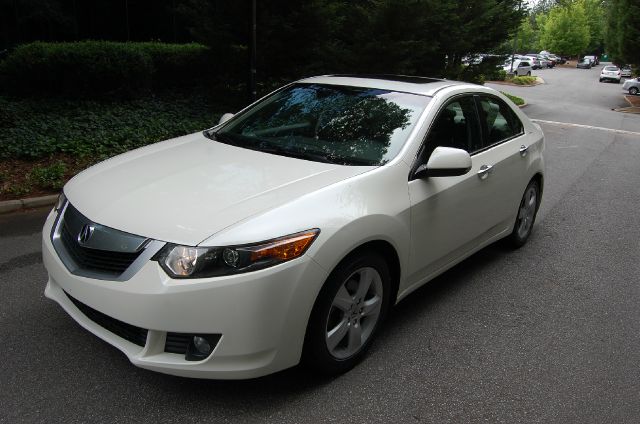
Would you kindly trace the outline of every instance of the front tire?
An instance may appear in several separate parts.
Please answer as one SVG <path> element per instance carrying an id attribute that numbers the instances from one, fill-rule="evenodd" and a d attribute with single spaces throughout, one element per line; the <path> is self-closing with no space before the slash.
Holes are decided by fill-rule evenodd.
<path id="1" fill-rule="evenodd" d="M 508 239 L 513 248 L 518 248 L 522 246 L 526 243 L 532 232 L 540 201 L 540 187 L 538 181 L 534 179 L 530 181 L 524 193 L 518 208 L 517 218 L 512 231 Z"/>
<path id="2" fill-rule="evenodd" d="M 352 368 L 363 358 L 371 344 L 379 327 L 385 319 L 391 296 L 391 280 L 389 268 L 382 256 L 373 251 L 366 251 L 348 257 L 335 268 L 326 281 L 316 300 L 308 323 L 303 352 L 303 363 L 314 371 L 326 375 L 334 375 L 346 372 Z"/>
<path id="3" fill-rule="evenodd" d="M 531 72 L 529 70 L 526 75 L 529 76 L 531 76 Z"/>
<path id="4" fill-rule="evenodd" d="M 629 94 L 633 95 L 637 95 L 639 91 L 640 90 L 636 87 L 633 87 L 629 88 Z"/>

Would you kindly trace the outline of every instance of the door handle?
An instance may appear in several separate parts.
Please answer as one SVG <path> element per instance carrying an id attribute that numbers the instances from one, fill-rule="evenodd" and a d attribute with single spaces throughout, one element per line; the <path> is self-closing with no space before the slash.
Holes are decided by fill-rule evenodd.
<path id="1" fill-rule="evenodd" d="M 493 171 L 493 166 L 491 165 L 482 165 L 477 173 L 478 177 L 482 180 L 486 179 Z"/>
<path id="2" fill-rule="evenodd" d="M 519 150 L 521 156 L 524 157 L 527 155 L 528 151 L 528 146 L 522 145 L 521 146 Z"/>

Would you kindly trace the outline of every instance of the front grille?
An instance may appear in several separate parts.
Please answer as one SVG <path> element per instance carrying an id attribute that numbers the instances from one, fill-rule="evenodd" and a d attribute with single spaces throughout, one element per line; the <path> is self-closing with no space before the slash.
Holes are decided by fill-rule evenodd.
<path id="1" fill-rule="evenodd" d="M 62 222 L 60 237 L 64 247 L 73 261 L 82 269 L 90 270 L 118 276 L 124 272 L 135 260 L 140 255 L 141 251 L 131 253 L 102 250 L 84 247 L 80 245 L 67 226 L 66 222 Z"/>
<path id="2" fill-rule="evenodd" d="M 66 295 L 71 301 L 87 318 L 116 335 L 126 340 L 139 346 L 144 347 L 146 343 L 148 330 L 143 328 L 137 327 L 118 320 L 100 312 L 82 303 L 65 292 Z"/>

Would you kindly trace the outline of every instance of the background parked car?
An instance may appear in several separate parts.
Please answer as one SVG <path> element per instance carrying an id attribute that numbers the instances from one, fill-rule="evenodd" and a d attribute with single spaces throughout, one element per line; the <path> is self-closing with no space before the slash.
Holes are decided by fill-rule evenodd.
<path id="1" fill-rule="evenodd" d="M 590 59 L 586 59 L 586 58 L 581 61 L 577 63 L 576 68 L 583 69 L 591 69 L 592 65 L 592 63 Z"/>
<path id="2" fill-rule="evenodd" d="M 626 80 L 622 87 L 625 92 L 626 90 L 629 94 L 636 95 L 640 92 L 640 78 L 633 78 L 635 79 L 630 79 Z"/>
<path id="3" fill-rule="evenodd" d="M 592 66 L 599 65 L 599 60 L 597 55 L 588 55 L 583 57 L 586 59 L 587 59 L 591 60 L 592 64 Z"/>
<path id="4" fill-rule="evenodd" d="M 530 76 L 532 71 L 531 62 L 527 60 L 515 59 L 512 64 L 508 59 L 503 67 L 504 71 L 510 74 L 514 74 L 517 76 Z"/>
<path id="5" fill-rule="evenodd" d="M 528 57 L 531 62 L 532 68 L 532 69 L 536 70 L 537 69 L 541 69 L 542 67 L 542 65 L 540 59 L 539 59 L 537 54 L 527 54 L 526 56 Z"/>
<path id="6" fill-rule="evenodd" d="M 621 68 L 621 76 L 629 78 L 632 77 L 632 70 L 630 66 L 628 65 L 623 65 Z"/>
<path id="7" fill-rule="evenodd" d="M 604 67 L 601 72 L 599 80 L 600 82 L 607 81 L 613 81 L 620 84 L 621 76 L 621 69 L 616 66 L 610 65 Z"/>

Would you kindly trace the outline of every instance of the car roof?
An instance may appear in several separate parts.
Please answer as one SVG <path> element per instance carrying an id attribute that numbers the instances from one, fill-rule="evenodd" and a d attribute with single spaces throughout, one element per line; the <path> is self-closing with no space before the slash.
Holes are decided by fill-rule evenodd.
<path id="1" fill-rule="evenodd" d="M 375 74 L 351 75 L 353 74 L 336 74 L 334 75 L 328 75 L 312 77 L 303 79 L 297 82 L 304 83 L 328 84 L 361 87 L 374 88 L 432 96 L 438 91 L 447 87 L 459 85 L 469 85 L 469 83 L 440 79 L 415 76 L 399 75 Z"/>

